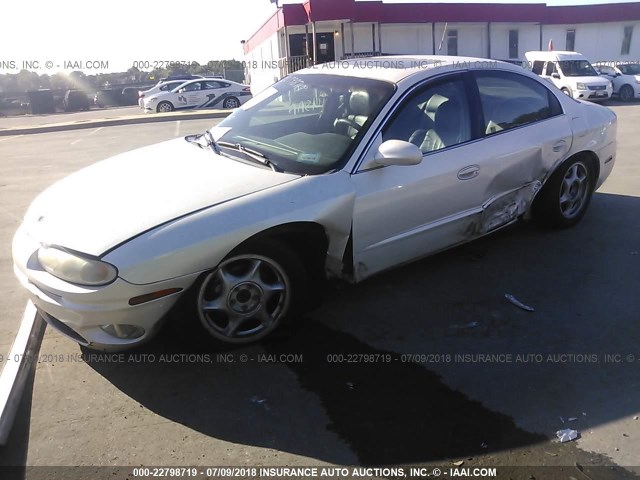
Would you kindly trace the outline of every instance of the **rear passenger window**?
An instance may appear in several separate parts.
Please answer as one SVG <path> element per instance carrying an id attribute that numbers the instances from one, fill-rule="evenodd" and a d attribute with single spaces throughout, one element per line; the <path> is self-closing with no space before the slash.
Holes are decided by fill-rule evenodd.
<path id="1" fill-rule="evenodd" d="M 476 72 L 475 74 L 483 111 L 483 129 L 486 136 L 491 134 L 537 122 L 561 114 L 562 110 L 559 101 L 546 87 L 535 80 L 519 74 L 510 72 Z"/>

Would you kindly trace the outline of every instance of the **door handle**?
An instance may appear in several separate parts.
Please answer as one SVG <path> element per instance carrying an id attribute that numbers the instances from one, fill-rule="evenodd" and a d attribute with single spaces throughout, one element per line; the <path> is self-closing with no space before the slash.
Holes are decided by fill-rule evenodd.
<path id="1" fill-rule="evenodd" d="M 472 179 L 478 176 L 479 174 L 480 167 L 477 165 L 470 165 L 460 170 L 457 175 L 458 179 L 463 180 L 467 180 Z"/>

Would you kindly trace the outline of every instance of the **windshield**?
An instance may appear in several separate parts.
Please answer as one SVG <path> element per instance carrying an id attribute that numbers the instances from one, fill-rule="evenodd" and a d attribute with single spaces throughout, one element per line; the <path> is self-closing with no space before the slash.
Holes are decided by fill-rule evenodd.
<path id="1" fill-rule="evenodd" d="M 240 145 L 258 152 L 263 155 L 280 170 L 300 174 L 318 174 L 341 168 L 380 110 L 394 92 L 394 85 L 383 81 L 342 76 L 318 74 L 300 74 L 288 76 L 263 92 L 237 110 L 211 131 L 218 142 Z"/>
<path id="2" fill-rule="evenodd" d="M 622 74 L 629 75 L 640 75 L 640 64 L 619 64 L 621 65 L 617 65 Z"/>
<path id="3" fill-rule="evenodd" d="M 560 68 L 564 76 L 570 77 L 591 76 L 599 76 L 588 60 L 565 60 L 559 62 Z"/>

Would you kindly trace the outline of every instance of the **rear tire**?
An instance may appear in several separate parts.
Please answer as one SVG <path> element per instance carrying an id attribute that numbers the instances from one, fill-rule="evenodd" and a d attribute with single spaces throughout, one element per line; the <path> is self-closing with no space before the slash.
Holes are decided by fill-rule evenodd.
<path id="1" fill-rule="evenodd" d="M 239 247 L 228 255 L 215 269 L 204 276 L 197 289 L 196 306 L 201 324 L 209 334 L 219 341 L 228 344 L 245 344 L 257 341 L 272 333 L 293 316 L 301 311 L 306 302 L 309 284 L 307 271 L 301 260 L 292 250 L 277 242 L 265 240 L 257 244 L 249 244 Z"/>
<path id="2" fill-rule="evenodd" d="M 161 101 L 157 106 L 157 110 L 156 108 L 157 113 L 165 113 L 172 112 L 174 109 L 174 105 L 167 101 Z"/>
<path id="3" fill-rule="evenodd" d="M 583 157 L 577 157 L 568 160 L 555 171 L 548 180 L 534 201 L 532 212 L 537 222 L 543 225 L 556 228 L 567 228 L 576 225 L 585 214 L 591 199 L 596 180 L 594 168 L 589 160 Z"/>
<path id="4" fill-rule="evenodd" d="M 623 85 L 620 90 L 619 93 L 620 100 L 624 101 L 625 102 L 630 102 L 634 97 L 634 90 L 632 86 L 628 85 Z"/>
<path id="5" fill-rule="evenodd" d="M 240 103 L 238 99 L 234 97 L 230 97 L 226 99 L 225 99 L 223 103 L 223 108 L 228 109 L 234 109 L 240 107 Z"/>

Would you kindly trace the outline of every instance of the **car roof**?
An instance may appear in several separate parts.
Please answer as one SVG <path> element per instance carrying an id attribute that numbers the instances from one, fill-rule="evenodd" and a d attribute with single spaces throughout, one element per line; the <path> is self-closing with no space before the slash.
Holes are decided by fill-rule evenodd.
<path id="1" fill-rule="evenodd" d="M 407 78 L 422 73 L 426 77 L 435 75 L 445 71 L 490 68 L 498 68 L 520 72 L 524 72 L 523 67 L 509 63 L 485 58 L 454 56 L 430 55 L 424 55 L 402 56 L 387 56 L 371 57 L 332 62 L 318 65 L 294 72 L 292 75 L 303 74 L 328 74 L 359 77 L 393 82 L 398 83 Z"/>
<path id="2" fill-rule="evenodd" d="M 525 53 L 525 58 L 529 59 L 552 60 L 586 60 L 585 56 L 578 52 L 572 51 L 557 51 L 530 51 Z"/>

